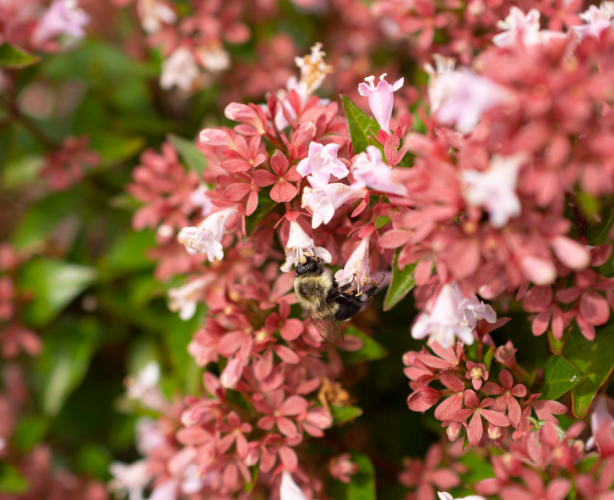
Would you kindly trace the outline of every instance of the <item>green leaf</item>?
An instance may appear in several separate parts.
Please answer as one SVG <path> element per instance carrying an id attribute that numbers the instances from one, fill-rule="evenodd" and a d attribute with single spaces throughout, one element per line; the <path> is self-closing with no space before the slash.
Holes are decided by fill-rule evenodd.
<path id="1" fill-rule="evenodd" d="M 200 176 L 207 165 L 206 159 L 204 155 L 196 146 L 193 142 L 173 134 L 169 134 L 167 137 L 170 142 L 177 150 L 188 167 L 196 172 Z"/>
<path id="2" fill-rule="evenodd" d="M 194 334 L 203 323 L 204 314 L 199 306 L 199 309 L 190 320 L 186 321 L 181 320 L 177 314 L 173 314 L 164 333 L 164 338 L 167 349 L 173 368 L 173 374 L 179 379 L 181 391 L 191 392 L 197 388 L 198 384 L 198 375 L 195 381 L 190 375 L 194 373 L 199 374 L 200 372 L 193 358 L 188 352 L 187 348 L 192 339 Z"/>
<path id="3" fill-rule="evenodd" d="M 544 376 L 544 382 L 540 390 L 542 394 L 541 399 L 552 400 L 557 399 L 564 394 L 582 382 L 586 378 L 584 374 L 578 370 L 570 363 L 561 356 L 551 356 L 548 360 L 546 364 Z"/>
<path id="4" fill-rule="evenodd" d="M 38 155 L 29 155 L 7 164 L 4 169 L 2 175 L 2 188 L 8 190 L 36 183 L 39 179 L 38 172 L 45 163 L 43 157 Z"/>
<path id="5" fill-rule="evenodd" d="M 91 134 L 90 148 L 99 154 L 103 164 L 109 166 L 131 158 L 140 152 L 145 146 L 145 138 L 138 136 L 128 136 L 115 133 L 97 132 Z"/>
<path id="6" fill-rule="evenodd" d="M 343 106 L 348 121 L 348 125 L 352 144 L 354 151 L 354 155 L 366 151 L 367 146 L 373 143 L 372 137 L 379 132 L 380 127 L 376 120 L 366 114 L 355 104 L 351 101 L 349 97 L 342 95 Z"/>
<path id="7" fill-rule="evenodd" d="M 393 271 L 393 275 L 391 283 L 388 288 L 384 302 L 384 311 L 389 311 L 395 306 L 414 288 L 415 284 L 413 273 L 418 262 L 406 265 L 402 271 L 398 267 L 398 260 L 400 252 L 399 248 L 395 254 L 392 266 Z"/>
<path id="8" fill-rule="evenodd" d="M 107 448 L 100 444 L 96 443 L 92 443 L 82 446 L 78 451 L 76 459 L 76 463 L 78 467 L 78 471 L 86 475 L 104 480 L 108 479 L 109 473 L 109 465 L 113 458 L 112 454 Z"/>
<path id="9" fill-rule="evenodd" d="M 387 356 L 387 351 L 376 340 L 360 331 L 353 326 L 351 326 L 344 331 L 344 335 L 351 335 L 360 339 L 363 343 L 362 348 L 357 351 L 349 352 L 342 352 L 341 355 L 345 364 L 355 364 L 367 361 L 381 359 Z"/>
<path id="10" fill-rule="evenodd" d="M 11 444 L 13 448 L 22 453 L 27 452 L 43 440 L 49 428 L 49 423 L 45 418 L 38 416 L 25 416 L 20 419 L 18 425 L 12 438 Z"/>
<path id="11" fill-rule="evenodd" d="M 611 374 L 614 367 L 614 324 L 609 324 L 604 327 L 597 329 L 595 341 L 590 341 L 584 338 L 577 327 L 575 327 L 563 350 L 563 357 L 575 367 L 586 375 L 586 379 L 581 383 L 572 389 L 573 413 L 578 418 L 582 418 L 586 415 L 597 392 Z"/>
<path id="12" fill-rule="evenodd" d="M 368 456 L 361 453 L 351 452 L 351 461 L 358 466 L 358 472 L 350 477 L 350 482 L 346 484 L 339 481 L 331 481 L 331 498 L 338 500 L 376 500 L 375 470 Z"/>
<path id="13" fill-rule="evenodd" d="M 251 483 L 247 483 L 243 478 L 244 484 L 244 491 L 248 494 L 252 491 L 255 486 L 256 485 L 259 474 L 259 466 L 258 464 L 254 465 L 256 466 L 250 467 L 250 471 L 252 478 L 252 479 Z"/>
<path id="14" fill-rule="evenodd" d="M 608 240 L 607 236 L 614 222 L 614 210 L 611 208 L 605 208 L 598 218 L 598 221 L 593 221 L 589 220 L 586 235 L 589 245 L 596 245 L 607 242 Z"/>
<path id="15" fill-rule="evenodd" d="M 147 251 L 156 246 L 155 239 L 155 233 L 150 230 L 137 231 L 128 230 L 128 232 L 121 236 L 101 259 L 99 264 L 101 275 L 115 277 L 127 273 L 143 270 L 153 269 L 154 263 L 147 256 Z"/>
<path id="16" fill-rule="evenodd" d="M 26 481 L 17 469 L 10 464 L 4 462 L 0 464 L 0 492 L 7 494 L 18 494 L 25 493 L 28 489 L 28 485 Z"/>
<path id="17" fill-rule="evenodd" d="M 75 213 L 79 216 L 80 202 L 78 194 L 74 191 L 64 191 L 66 192 L 56 193 L 45 198 L 28 208 L 11 239 L 12 245 L 18 250 L 35 252 L 42 248 L 50 234 L 62 219 Z"/>
<path id="18" fill-rule="evenodd" d="M 254 233 L 260 221 L 268 215 L 277 205 L 270 197 L 270 190 L 260 191 L 258 197 L 258 206 L 254 212 L 249 216 L 246 217 L 245 222 L 246 238 L 248 238 Z"/>
<path id="19" fill-rule="evenodd" d="M 375 222 L 374 227 L 376 230 L 381 228 L 383 227 L 391 221 L 389 220 L 391 220 L 389 216 L 379 216 L 381 217 L 377 217 Z"/>
<path id="20" fill-rule="evenodd" d="M 353 406 L 343 406 L 331 405 L 330 408 L 333 420 L 334 425 L 339 425 L 353 420 L 363 414 L 363 410 L 361 408 Z"/>
<path id="21" fill-rule="evenodd" d="M 26 264 L 21 270 L 20 289 L 22 293 L 26 292 L 33 295 L 33 299 L 25 308 L 25 316 L 27 323 L 33 326 L 42 326 L 49 322 L 78 295 L 96 280 L 96 270 L 91 267 L 70 263 L 63 261 L 44 258 L 35 258 Z"/>
<path id="22" fill-rule="evenodd" d="M 12 68 L 17 69 L 26 67 L 36 63 L 40 60 L 40 58 L 21 49 L 15 47 L 7 43 L 0 45 L 0 68 Z"/>
<path id="23" fill-rule="evenodd" d="M 101 334 L 99 326 L 92 318 L 82 318 L 78 323 L 65 321 L 57 325 L 55 329 L 44 337 L 44 346 L 42 354 L 37 360 L 37 374 L 40 386 L 43 410 L 46 415 L 53 416 L 57 414 L 69 396 L 79 385 L 87 373 L 92 356 Z"/>

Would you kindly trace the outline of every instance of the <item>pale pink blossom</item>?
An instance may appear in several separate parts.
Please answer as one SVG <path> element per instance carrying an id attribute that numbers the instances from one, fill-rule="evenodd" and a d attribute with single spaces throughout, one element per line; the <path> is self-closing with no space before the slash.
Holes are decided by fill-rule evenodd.
<path id="1" fill-rule="evenodd" d="M 235 149 L 235 145 L 233 140 L 229 134 L 225 131 L 220 129 L 214 129 L 204 128 L 199 134 L 199 139 L 201 143 L 206 145 L 213 146 L 221 146 L 227 148 Z"/>
<path id="2" fill-rule="evenodd" d="M 173 24 L 177 21 L 177 16 L 175 12 L 168 3 L 163 0 L 138 0 L 137 9 L 143 29 L 150 33 L 154 33 L 160 30 L 164 24 Z"/>
<path id="3" fill-rule="evenodd" d="M 454 346 L 456 336 L 466 344 L 471 345 L 474 340 L 473 332 L 479 319 L 483 319 L 492 324 L 496 321 L 496 313 L 492 307 L 483 303 L 474 295 L 468 298 L 464 297 L 457 285 L 453 284 L 444 285 L 435 300 L 432 310 L 421 314 L 412 328 L 411 333 L 413 338 L 420 339 L 429 336 L 428 344 L 431 345 L 436 342 L 446 349 Z"/>
<path id="4" fill-rule="evenodd" d="M 184 47 L 179 47 L 162 63 L 162 71 L 160 79 L 160 85 L 163 89 L 168 90 L 175 87 L 183 94 L 190 94 L 202 86 L 204 82 L 202 73 L 191 50 Z"/>
<path id="5" fill-rule="evenodd" d="M 220 43 L 209 43 L 204 45 L 198 46 L 195 50 L 195 54 L 203 68 L 213 73 L 219 73 L 230 68 L 231 64 L 230 54 L 222 47 Z"/>
<path id="6" fill-rule="evenodd" d="M 130 377 L 126 379 L 127 390 L 126 394 L 129 399 L 137 400 L 145 406 L 158 411 L 165 411 L 168 407 L 168 403 L 164 397 L 158 385 L 160 378 L 160 367 L 155 361 L 151 361 L 134 377 Z"/>
<path id="7" fill-rule="evenodd" d="M 178 288 L 173 288 L 168 290 L 169 304 L 169 309 L 173 312 L 179 312 L 179 316 L 182 320 L 186 321 L 193 317 L 197 307 L 198 302 L 202 299 L 203 288 L 214 279 L 212 275 L 211 277 L 203 277 L 193 280 Z"/>
<path id="8" fill-rule="evenodd" d="M 332 259 L 330 252 L 324 248 L 320 247 L 316 247 L 314 241 L 305 232 L 301 227 L 299 223 L 291 220 L 288 240 L 285 247 L 286 260 L 280 268 L 282 272 L 289 272 L 296 263 L 307 253 L 312 256 L 317 256 L 326 263 L 330 263 Z"/>
<path id="9" fill-rule="evenodd" d="M 589 249 L 588 247 L 570 238 L 563 236 L 556 236 L 551 242 L 552 249 L 561 262 L 571 269 L 576 270 L 580 270 L 584 269 L 589 265 L 591 257 Z"/>
<path id="10" fill-rule="evenodd" d="M 358 472 L 358 465 L 351 461 L 351 457 L 349 453 L 345 453 L 331 459 L 329 465 L 329 471 L 332 477 L 342 482 L 347 483 L 351 481 L 350 477 Z"/>
<path id="11" fill-rule="evenodd" d="M 308 500 L 306 496 L 297 484 L 293 481 L 291 473 L 286 470 L 282 471 L 282 476 L 280 488 L 280 500 Z"/>
<path id="12" fill-rule="evenodd" d="M 190 196 L 190 202 L 196 207 L 201 208 L 201 216 L 206 217 L 212 213 L 214 206 L 211 199 L 207 194 L 209 188 L 205 184 L 201 184 Z"/>
<path id="13" fill-rule="evenodd" d="M 339 270 L 335 274 L 335 280 L 340 287 L 346 285 L 355 283 L 358 291 L 361 289 L 370 278 L 369 255 L 369 237 L 363 239 L 354 251 L 348 260 L 344 268 Z"/>
<path id="14" fill-rule="evenodd" d="M 315 142 L 311 142 L 309 146 L 309 152 L 307 158 L 305 158 L 297 165 L 297 172 L 303 177 L 308 176 L 311 184 L 317 183 L 319 185 L 323 185 L 328 184 L 331 174 L 339 179 L 345 178 L 349 172 L 345 164 L 337 158 L 339 148 L 338 144 L 332 143 L 325 146 Z"/>
<path id="15" fill-rule="evenodd" d="M 237 385 L 242 376 L 243 370 L 243 362 L 238 358 L 234 358 L 229 361 L 222 373 L 220 377 L 220 384 L 224 387 L 230 389 L 234 389 Z"/>
<path id="16" fill-rule="evenodd" d="M 362 186 L 374 190 L 401 196 L 407 196 L 407 191 L 404 185 L 393 181 L 393 169 L 383 162 L 381 150 L 374 146 L 367 146 L 367 153 L 360 153 L 353 158 L 352 172 L 356 183 Z"/>
<path id="17" fill-rule="evenodd" d="M 82 9 L 80 9 L 76 0 L 54 0 L 39 22 L 34 35 L 35 40 L 39 43 L 43 43 L 52 39 L 60 35 L 66 35 L 75 38 L 83 38 L 85 34 L 84 26 L 88 25 L 90 18 Z"/>
<path id="18" fill-rule="evenodd" d="M 525 276 L 536 285 L 547 285 L 553 283 L 557 276 L 556 268 L 551 260 L 532 256 L 526 256 L 521 261 L 521 268 Z"/>
<path id="19" fill-rule="evenodd" d="M 142 417 L 137 420 L 136 427 L 135 438 L 137 450 L 143 455 L 148 455 L 156 449 L 166 443 L 166 438 L 158 422 L 148 417 Z"/>
<path id="20" fill-rule="evenodd" d="M 442 75 L 438 79 L 436 85 L 441 86 L 432 92 L 442 95 L 442 103 L 436 111 L 436 120 L 443 124 L 454 124 L 457 130 L 463 134 L 471 132 L 479 122 L 484 113 L 496 107 L 513 103 L 515 98 L 511 92 L 487 78 L 478 75 L 467 69 L 461 70 Z"/>
<path id="21" fill-rule="evenodd" d="M 590 420 L 591 428 L 591 435 L 586 444 L 587 450 L 591 450 L 595 445 L 595 437 L 597 433 L 604 424 L 608 423 L 614 440 L 614 417 L 610 411 L 610 409 L 614 409 L 614 400 L 604 395 L 597 395 L 593 403 L 593 409 Z"/>
<path id="22" fill-rule="evenodd" d="M 374 84 L 375 76 L 370 76 L 364 79 L 369 83 L 359 83 L 358 90 L 361 96 L 368 97 L 369 106 L 376 120 L 384 132 L 390 133 L 389 123 L 392 115 L 394 100 L 394 92 L 403 86 L 404 78 L 399 79 L 392 86 L 385 80 L 386 72 L 379 77 L 381 78 L 376 88 Z"/>
<path id="23" fill-rule="evenodd" d="M 484 497 L 476 495 L 472 495 L 465 497 L 459 497 L 456 499 L 454 499 L 452 495 L 446 492 L 437 492 L 439 499 L 442 500 L 486 500 Z"/>
<path id="24" fill-rule="evenodd" d="M 459 77 L 460 73 L 455 71 L 455 60 L 451 58 L 442 56 L 434 53 L 433 58 L 435 62 L 435 69 L 429 64 L 425 64 L 424 69 L 429 75 L 429 79 L 427 89 L 427 93 L 429 100 L 431 113 L 435 113 L 441 106 L 447 96 L 451 94 L 456 85 L 456 81 Z"/>
<path id="25" fill-rule="evenodd" d="M 599 8 L 594 5 L 590 5 L 588 9 L 579 15 L 580 18 L 585 21 L 586 24 L 577 26 L 572 26 L 571 28 L 581 39 L 587 37 L 599 38 L 602 32 L 611 26 L 611 20 L 614 13 L 614 2 L 602 2 Z"/>
<path id="26" fill-rule="evenodd" d="M 148 463 L 144 459 L 130 464 L 126 464 L 119 462 L 112 462 L 109 467 L 109 471 L 113 478 L 109 483 L 110 490 L 121 495 L 127 495 L 128 500 L 143 500 L 143 493 L 148 484 L 151 480 L 152 476 L 149 471 Z"/>
<path id="27" fill-rule="evenodd" d="M 320 226 L 322 223 L 327 224 L 332 219 L 337 208 L 347 202 L 364 197 L 368 191 L 356 186 L 351 186 L 340 183 L 334 183 L 322 186 L 318 185 L 309 179 L 312 188 L 305 187 L 303 192 L 302 203 L 303 208 L 308 207 L 313 211 L 312 226 L 314 229 Z"/>
<path id="28" fill-rule="evenodd" d="M 461 180 L 466 186 L 462 194 L 467 203 L 472 206 L 484 207 L 489 214 L 491 225 L 498 228 L 504 226 L 510 218 L 518 217 L 522 208 L 516 192 L 517 179 L 519 169 L 526 161 L 526 154 L 516 154 L 506 157 L 496 155 L 492 157 L 489 169 L 483 172 L 472 170 L 461 171 Z"/>
<path id="29" fill-rule="evenodd" d="M 498 22 L 497 26 L 505 32 L 495 35 L 492 40 L 495 45 L 504 47 L 508 46 L 515 45 L 520 39 L 524 45 L 530 45 L 540 43 L 540 38 L 539 34 L 540 28 L 540 12 L 535 9 L 530 10 L 526 15 L 518 8 L 513 6 L 510 9 L 509 15 L 503 20 Z"/>
<path id="30" fill-rule="evenodd" d="M 325 53 L 321 50 L 323 45 L 316 43 L 311 49 L 311 53 L 303 57 L 295 57 L 295 63 L 300 69 L 301 74 L 300 79 L 297 83 L 292 82 L 288 82 L 288 90 L 294 89 L 301 98 L 302 102 L 306 102 L 322 84 L 327 74 L 332 73 L 332 67 L 324 62 Z"/>
<path id="31" fill-rule="evenodd" d="M 224 254 L 221 243 L 227 223 L 232 216 L 238 212 L 237 206 L 233 206 L 211 214 L 197 227 L 187 227 L 182 229 L 178 236 L 179 243 L 185 245 L 188 252 L 193 254 L 198 253 L 206 254 L 209 262 L 213 262 L 217 259 L 222 261 Z"/>

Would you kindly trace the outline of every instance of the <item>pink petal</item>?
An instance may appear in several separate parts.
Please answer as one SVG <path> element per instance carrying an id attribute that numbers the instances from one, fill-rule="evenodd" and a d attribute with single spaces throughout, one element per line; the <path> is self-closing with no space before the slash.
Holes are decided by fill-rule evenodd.
<path id="1" fill-rule="evenodd" d="M 398 230 L 390 230 L 385 233 L 379 238 L 378 243 L 381 247 L 386 248 L 397 248 L 407 243 L 412 238 L 412 234 L 406 231 Z"/>
<path id="2" fill-rule="evenodd" d="M 547 500 L 563 500 L 567 495 L 571 489 L 571 482 L 567 479 L 558 478 L 553 480 L 548 484 L 547 489 Z"/>
<path id="3" fill-rule="evenodd" d="M 476 412 L 473 416 L 468 427 L 468 437 L 469 441 L 472 446 L 476 446 L 480 443 L 483 433 L 483 426 L 481 416 Z"/>
<path id="4" fill-rule="evenodd" d="M 300 336 L 304 329 L 304 325 L 302 321 L 293 318 L 285 321 L 280 330 L 280 333 L 283 339 L 290 341 L 294 340 Z"/>
<path id="5" fill-rule="evenodd" d="M 273 349 L 278 356 L 285 362 L 291 364 L 297 364 L 300 362 L 300 358 L 294 351 L 289 348 L 285 346 L 280 345 L 276 345 Z"/>
<path id="6" fill-rule="evenodd" d="M 285 416 L 289 416 L 298 415 L 306 410 L 308 405 L 307 401 L 303 398 L 299 396 L 293 395 L 288 398 L 283 404 L 280 409 L 280 413 Z"/>
<path id="7" fill-rule="evenodd" d="M 270 196 L 273 201 L 280 203 L 288 202 L 295 198 L 298 192 L 296 187 L 292 184 L 288 182 L 284 179 L 280 179 L 274 186 L 271 191 Z"/>
<path id="8" fill-rule="evenodd" d="M 580 303 L 580 313 L 585 320 L 592 325 L 598 326 L 607 323 L 610 315 L 610 309 L 607 300 L 600 294 L 594 291 L 588 291 L 583 294 Z"/>
<path id="9" fill-rule="evenodd" d="M 287 418 L 282 417 L 277 419 L 277 426 L 280 432 L 286 436 L 292 437 L 298 434 L 298 431 L 295 424 L 291 420 Z"/>
<path id="10" fill-rule="evenodd" d="M 255 170 L 253 177 L 253 182 L 257 185 L 261 187 L 268 186 L 276 183 L 278 178 L 277 176 L 266 170 Z"/>
<path id="11" fill-rule="evenodd" d="M 298 458 L 294 450 L 286 446 L 279 447 L 279 455 L 284 465 L 288 471 L 293 472 L 297 469 L 298 465 Z"/>
<path id="12" fill-rule="evenodd" d="M 280 150 L 276 150 L 271 157 L 270 161 L 270 165 L 272 169 L 278 177 L 282 177 L 288 168 L 288 161 L 284 154 Z"/>
<path id="13" fill-rule="evenodd" d="M 590 253 L 586 246 L 581 244 L 578 242 L 563 236 L 559 236 L 553 240 L 551 244 L 556 255 L 562 263 L 571 269 L 576 270 L 580 270 L 585 268 L 589 265 L 590 259 Z"/>
<path id="14" fill-rule="evenodd" d="M 499 427 L 506 427 L 510 425 L 509 420 L 502 414 L 495 411 L 483 409 L 482 408 L 481 413 L 487 421 Z"/>

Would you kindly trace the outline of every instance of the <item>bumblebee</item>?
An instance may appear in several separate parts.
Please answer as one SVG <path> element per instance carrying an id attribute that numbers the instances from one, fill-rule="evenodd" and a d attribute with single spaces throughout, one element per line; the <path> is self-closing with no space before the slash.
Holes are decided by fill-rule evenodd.
<path id="1" fill-rule="evenodd" d="M 372 287 L 357 294 L 351 288 L 351 283 L 340 287 L 329 278 L 324 272 L 325 268 L 320 258 L 305 254 L 297 263 L 294 284 L 295 292 L 299 302 L 303 308 L 309 315 L 320 336 L 326 341 L 331 342 L 344 339 L 338 321 L 348 320 L 363 307 L 370 304 L 378 288 L 374 282 Z"/>

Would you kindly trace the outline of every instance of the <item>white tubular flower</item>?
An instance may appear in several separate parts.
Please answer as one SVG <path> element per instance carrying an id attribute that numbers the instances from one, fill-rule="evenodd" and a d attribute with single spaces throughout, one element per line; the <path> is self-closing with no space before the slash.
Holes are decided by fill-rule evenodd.
<path id="1" fill-rule="evenodd" d="M 193 317 L 194 313 L 196 312 L 197 304 L 201 296 L 203 288 L 214 279 L 206 276 L 189 282 L 178 288 L 173 288 L 168 291 L 169 303 L 169 309 L 173 312 L 179 312 L 179 316 L 182 320 L 186 321 Z"/>
<path id="2" fill-rule="evenodd" d="M 335 272 L 335 279 L 340 287 L 349 284 L 355 283 L 358 292 L 370 278 L 369 253 L 369 236 L 361 241 L 348 260 L 344 268 Z"/>
<path id="3" fill-rule="evenodd" d="M 326 263 L 330 263 L 332 259 L 331 254 L 324 248 L 320 247 L 316 247 L 314 241 L 310 238 L 296 221 L 291 221 L 289 236 L 285 249 L 286 259 L 284 263 L 280 268 L 282 272 L 287 272 L 291 271 L 293 266 L 302 258 L 305 253 L 321 258 Z"/>
<path id="4" fill-rule="evenodd" d="M 158 386 L 160 378 L 160 367 L 155 361 L 151 361 L 138 373 L 136 377 L 130 377 L 126 379 L 127 393 L 127 398 L 139 401 L 145 406 L 157 411 L 165 411 L 168 407 L 168 403 Z"/>
<path id="5" fill-rule="evenodd" d="M 229 219 L 238 212 L 238 207 L 234 206 L 214 213 L 208 217 L 197 227 L 187 227 L 182 229 L 178 236 L 179 243 L 185 245 L 188 252 L 192 254 L 201 253 L 207 255 L 209 262 L 213 262 L 217 259 L 222 260 L 224 255 L 223 248 L 221 244 L 225 229 Z"/>

